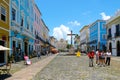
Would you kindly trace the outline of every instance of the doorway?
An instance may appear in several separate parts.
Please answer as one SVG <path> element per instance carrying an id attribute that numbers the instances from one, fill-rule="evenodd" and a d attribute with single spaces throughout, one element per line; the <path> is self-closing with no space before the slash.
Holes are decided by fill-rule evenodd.
<path id="1" fill-rule="evenodd" d="M 120 56 L 120 41 L 117 41 L 117 56 Z"/>
<path id="2" fill-rule="evenodd" d="M 25 55 L 28 55 L 28 43 L 26 42 L 24 42 L 24 47 Z"/>
<path id="3" fill-rule="evenodd" d="M 109 49 L 111 52 L 112 55 L 112 43 L 110 41 L 109 45 Z"/>
<path id="4" fill-rule="evenodd" d="M 5 51 L 0 51 L 0 64 L 3 63 L 5 63 Z M 5 46 L 5 42 L 1 40 L 0 41 L 0 45 Z"/>

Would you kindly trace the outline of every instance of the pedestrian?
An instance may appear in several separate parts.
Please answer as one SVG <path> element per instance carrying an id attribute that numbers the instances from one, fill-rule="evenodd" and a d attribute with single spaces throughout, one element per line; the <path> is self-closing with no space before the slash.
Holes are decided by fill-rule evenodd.
<path id="1" fill-rule="evenodd" d="M 89 61 L 89 67 L 93 67 L 94 65 L 93 66 L 94 55 L 94 51 L 92 49 L 92 51 L 88 53 Z"/>
<path id="2" fill-rule="evenodd" d="M 41 56 L 40 49 L 37 54 L 38 59 L 41 59 Z"/>
<path id="3" fill-rule="evenodd" d="M 106 65 L 110 66 L 111 57 L 111 53 L 109 49 L 106 54 Z"/>
<path id="4" fill-rule="evenodd" d="M 98 56 L 99 54 L 99 65 L 101 68 L 102 64 L 102 51 L 99 51 Z"/>
<path id="5" fill-rule="evenodd" d="M 47 57 L 49 53 L 47 49 L 46 53 Z"/>
<path id="6" fill-rule="evenodd" d="M 99 49 L 97 49 L 96 54 L 96 65 L 99 65 Z"/>
<path id="7" fill-rule="evenodd" d="M 103 50 L 101 53 L 101 66 L 105 66 L 105 52 Z"/>

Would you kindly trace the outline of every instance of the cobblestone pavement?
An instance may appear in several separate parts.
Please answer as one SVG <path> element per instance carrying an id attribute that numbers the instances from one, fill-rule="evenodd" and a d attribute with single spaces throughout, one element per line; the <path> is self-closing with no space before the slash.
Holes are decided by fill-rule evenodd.
<path id="1" fill-rule="evenodd" d="M 120 80 L 120 61 L 112 60 L 111 62 L 111 66 L 100 67 L 95 65 L 94 67 L 88 67 L 88 57 L 86 56 L 82 56 L 78 57 L 74 56 L 67 56 L 63 53 L 60 54 L 56 56 L 58 57 L 56 57 L 43 69 L 32 79 L 35 80 Z"/>
<path id="2" fill-rule="evenodd" d="M 13 74 L 18 71 L 24 68 L 28 67 L 29 66 L 24 64 L 24 60 L 19 62 L 13 63 L 11 68 L 10 73 Z M 39 59 L 36 57 L 30 59 L 32 63 L 33 64 L 49 56 L 41 56 L 41 59 Z"/>
<path id="3" fill-rule="evenodd" d="M 12 75 L 11 77 L 6 79 L 7 80 L 30 80 L 40 71 L 54 58 L 57 54 L 53 55 L 52 55 L 48 57 L 33 64 L 25 68 L 24 68 L 17 72 L 13 74 Z"/>
<path id="4" fill-rule="evenodd" d="M 24 61 L 23 59 L 22 61 L 14 63 L 12 63 L 11 70 L 10 69 L 10 74 L 4 74 L 0 75 L 0 80 L 2 80 L 6 79 L 10 77 L 15 73 L 25 68 L 29 67 L 29 65 L 25 65 L 24 62 Z M 42 54 L 41 59 L 39 59 L 36 57 L 29 59 L 32 61 L 32 65 L 35 63 L 40 61 L 50 56 L 51 55 L 47 56 L 45 55 L 44 57 Z M 31 66 L 31 65 L 30 64 L 30 66 Z M 5 66 L 4 65 L 4 67 L 5 67 Z"/>

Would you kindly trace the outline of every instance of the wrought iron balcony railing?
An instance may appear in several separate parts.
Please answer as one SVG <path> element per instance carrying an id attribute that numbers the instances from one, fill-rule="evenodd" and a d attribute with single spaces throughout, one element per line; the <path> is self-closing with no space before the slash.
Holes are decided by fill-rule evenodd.
<path id="1" fill-rule="evenodd" d="M 115 37 L 119 37 L 120 36 L 120 32 L 116 32 L 115 35 Z"/>
<path id="2" fill-rule="evenodd" d="M 112 35 L 110 34 L 108 34 L 107 39 L 111 39 L 112 37 Z"/>

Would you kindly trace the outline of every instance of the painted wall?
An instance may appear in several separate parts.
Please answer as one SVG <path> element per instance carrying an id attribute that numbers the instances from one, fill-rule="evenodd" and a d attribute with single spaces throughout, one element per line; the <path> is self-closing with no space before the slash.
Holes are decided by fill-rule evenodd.
<path id="1" fill-rule="evenodd" d="M 4 46 L 9 47 L 9 6 L 10 4 L 9 4 L 9 0 L 7 1 L 6 0 L 0 0 L 0 8 L 2 8 L 5 9 L 5 14 L 4 14 L 6 18 L 5 18 L 5 21 L 4 21 L 1 19 L 2 16 L 1 16 L 1 11 L 0 11 L 0 40 L 1 42 L 4 41 L 5 43 Z M 1 53 L 1 55 L 0 58 L 4 57 L 4 60 L 1 62 L 4 63 L 7 62 L 7 56 L 8 56 L 7 54 L 9 54 L 9 51 L 6 51 L 6 52 L 5 51 Z M 3 56 L 2 56 L 2 53 L 3 53 Z M 2 45 L 3 43 L 1 43 Z M 1 9 L 0 10 L 1 10 Z"/>
<path id="2" fill-rule="evenodd" d="M 103 47 L 106 47 L 106 38 L 105 40 L 106 28 L 104 26 L 106 22 L 102 20 L 99 20 L 95 21 L 91 26 L 90 24 L 90 28 L 88 29 L 90 29 L 90 33 L 89 42 L 91 42 L 93 43 L 89 44 L 90 46 L 91 47 L 95 47 L 93 48 L 94 50 L 98 49 L 102 50 L 106 48 Z M 91 41 L 96 41 L 94 42 Z M 103 38 L 103 36 L 104 36 L 104 37 Z"/>
<path id="3" fill-rule="evenodd" d="M 116 29 L 116 25 L 119 24 L 120 24 L 120 16 L 116 17 L 116 15 L 113 16 L 117 18 L 112 19 L 111 22 L 107 23 L 107 27 L 106 25 L 107 31 L 107 36 L 108 34 L 108 30 L 111 29 L 111 33 L 112 37 L 111 39 L 108 39 L 107 45 L 107 49 L 109 49 L 109 46 L 111 42 L 112 44 L 112 51 L 111 49 L 112 55 L 117 56 L 117 41 L 120 41 L 120 37 L 115 37 Z M 120 14 L 120 13 L 119 12 L 119 14 Z"/>

